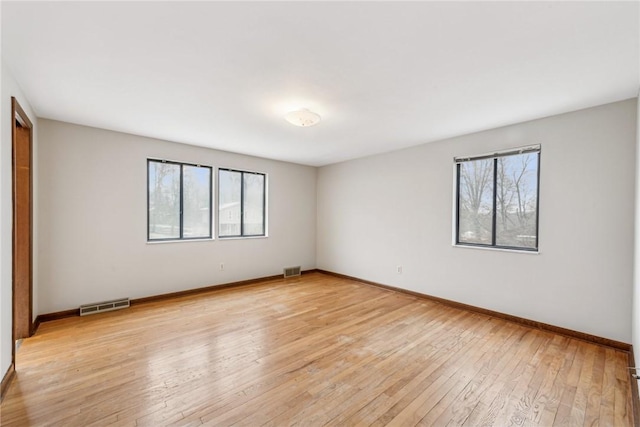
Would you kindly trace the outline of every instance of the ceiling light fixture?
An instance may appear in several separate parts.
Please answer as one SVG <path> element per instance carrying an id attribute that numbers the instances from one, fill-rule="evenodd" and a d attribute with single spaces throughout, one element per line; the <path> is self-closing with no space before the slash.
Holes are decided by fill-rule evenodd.
<path id="1" fill-rule="evenodd" d="M 299 109 L 301 110 L 292 111 L 286 114 L 284 117 L 288 122 L 296 126 L 305 127 L 309 127 L 315 125 L 320 122 L 321 118 L 317 113 L 312 112 L 307 109 Z"/>

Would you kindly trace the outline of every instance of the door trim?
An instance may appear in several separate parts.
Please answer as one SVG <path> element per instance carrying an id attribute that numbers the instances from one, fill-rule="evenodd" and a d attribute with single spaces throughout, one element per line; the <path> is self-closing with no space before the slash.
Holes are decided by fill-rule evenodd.
<path id="1" fill-rule="evenodd" d="M 16 181 L 16 149 L 18 141 L 18 126 L 28 130 L 29 158 L 29 173 L 30 177 L 29 190 L 29 260 L 28 311 L 28 335 L 30 336 L 34 333 L 33 310 L 33 156 L 32 152 L 33 146 L 33 124 L 15 97 L 12 97 L 12 169 L 12 361 L 15 365 L 16 320 L 15 322 L 16 310 L 15 311 L 16 302 L 16 274 L 17 266 L 15 252 L 16 254 Z"/>

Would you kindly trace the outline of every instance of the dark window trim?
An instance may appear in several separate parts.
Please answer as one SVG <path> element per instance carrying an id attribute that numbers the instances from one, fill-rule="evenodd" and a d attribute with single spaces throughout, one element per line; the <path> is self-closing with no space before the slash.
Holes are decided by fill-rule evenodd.
<path id="1" fill-rule="evenodd" d="M 540 200 L 540 177 L 541 155 L 541 145 L 535 145 L 521 148 L 508 150 L 482 155 L 466 157 L 457 157 L 453 159 L 456 167 L 456 203 L 455 234 L 455 245 L 460 246 L 507 250 L 529 252 L 539 252 L 539 222 Z M 498 158 L 503 157 L 517 155 L 527 153 L 537 153 L 536 202 L 536 229 L 535 248 L 501 245 L 496 244 L 497 198 L 496 192 L 497 184 L 497 162 Z M 482 160 L 493 159 L 493 186 L 494 190 L 493 195 L 492 232 L 492 243 L 488 244 L 461 242 L 460 238 L 460 167 L 462 163 L 470 161 Z"/>
<path id="2" fill-rule="evenodd" d="M 232 239 L 258 237 L 266 237 L 267 213 L 266 208 L 267 190 L 266 192 L 267 184 L 267 174 L 265 173 L 242 170 L 230 168 L 218 168 L 218 209 L 221 207 L 219 206 L 220 200 L 220 171 L 234 172 L 241 174 L 240 197 L 240 234 L 234 235 L 226 235 L 222 236 L 219 229 L 221 216 L 218 211 L 218 238 L 223 239 Z M 245 174 L 257 175 L 261 175 L 263 179 L 262 222 L 263 234 L 244 234 L 244 178 Z"/>
<path id="3" fill-rule="evenodd" d="M 213 186 L 212 182 L 213 176 L 213 167 L 201 164 L 173 161 L 163 159 L 147 158 L 147 242 L 159 242 L 180 241 L 213 239 Z M 150 183 L 149 168 L 151 162 L 156 163 L 162 163 L 180 165 L 180 184 L 179 207 L 179 237 L 163 238 L 150 238 L 150 215 L 149 211 L 150 201 L 150 194 L 149 187 Z M 209 231 L 207 236 L 188 237 L 184 237 L 183 199 L 184 188 L 183 185 L 183 166 L 188 166 L 206 168 L 210 169 L 209 178 Z"/>
<path id="4" fill-rule="evenodd" d="M 501 157 L 509 156 L 528 153 L 540 153 L 541 149 L 541 145 L 533 145 L 529 146 L 495 152 L 472 156 L 454 157 L 454 163 L 458 164 L 463 162 L 480 160 L 485 159 L 495 159 Z"/>

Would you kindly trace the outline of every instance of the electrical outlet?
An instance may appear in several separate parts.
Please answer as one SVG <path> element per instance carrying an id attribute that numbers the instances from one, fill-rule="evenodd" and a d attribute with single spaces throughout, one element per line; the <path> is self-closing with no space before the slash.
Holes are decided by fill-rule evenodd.
<path id="1" fill-rule="evenodd" d="M 403 267 L 401 266 L 397 266 L 397 274 L 402 274 L 403 272 Z"/>
<path id="2" fill-rule="evenodd" d="M 220 270 L 223 271 L 224 269 L 224 263 L 220 263 Z"/>

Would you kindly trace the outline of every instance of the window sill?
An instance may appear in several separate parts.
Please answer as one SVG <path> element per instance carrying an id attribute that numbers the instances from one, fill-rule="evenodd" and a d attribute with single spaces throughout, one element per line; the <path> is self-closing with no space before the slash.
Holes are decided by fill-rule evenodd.
<path id="1" fill-rule="evenodd" d="M 213 238 L 200 238 L 196 239 L 186 239 L 164 240 L 148 241 L 145 243 L 149 245 L 164 244 L 178 243 L 199 242 L 210 242 L 216 240 Z"/>
<path id="2" fill-rule="evenodd" d="M 472 249 L 481 250 L 492 251 L 505 252 L 525 254 L 536 255 L 540 255 L 540 250 L 525 250 L 505 248 L 495 247 L 488 247 L 469 245 L 454 244 L 451 245 L 456 248 Z"/>
<path id="3" fill-rule="evenodd" d="M 242 240 L 261 239 L 265 239 L 269 237 L 266 235 L 264 236 L 236 236 L 224 237 L 218 236 L 219 241 L 234 240 Z"/>

